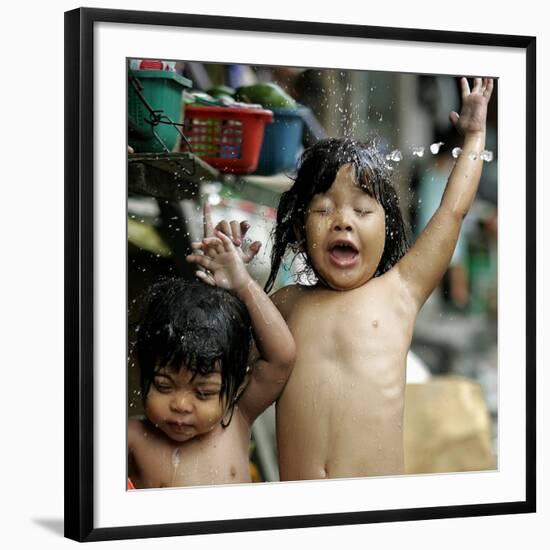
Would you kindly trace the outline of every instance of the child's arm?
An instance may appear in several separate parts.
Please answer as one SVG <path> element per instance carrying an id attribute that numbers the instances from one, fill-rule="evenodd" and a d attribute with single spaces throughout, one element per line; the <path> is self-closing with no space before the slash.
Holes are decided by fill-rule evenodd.
<path id="1" fill-rule="evenodd" d="M 197 276 L 207 283 L 234 291 L 247 307 L 251 319 L 258 356 L 252 367 L 248 384 L 239 401 L 239 407 L 250 423 L 273 402 L 278 398 L 290 374 L 295 358 L 295 350 L 294 341 L 288 328 L 280 313 L 262 289 L 248 274 L 241 255 L 230 238 L 220 231 L 215 231 L 216 237 L 205 238 L 202 242 L 193 244 L 194 248 L 203 250 L 204 255 L 193 254 L 186 259 L 205 268 L 207 272 L 198 271 Z"/>
<path id="2" fill-rule="evenodd" d="M 451 173 L 439 207 L 424 230 L 410 250 L 396 265 L 398 271 L 416 305 L 419 309 L 436 286 L 447 269 L 457 242 L 463 219 L 471 206 L 476 194 L 481 174 L 483 162 L 479 154 L 484 151 L 487 107 L 493 88 L 493 80 L 476 78 L 471 92 L 467 79 L 461 78 L 462 94 L 462 108 L 460 116 L 453 111 L 449 117 L 457 129 L 464 137 L 462 151 Z"/>
<path id="3" fill-rule="evenodd" d="M 128 479 L 132 481 L 132 486 L 135 479 L 132 480 L 132 477 L 135 472 L 135 466 L 136 462 L 135 455 L 136 445 L 138 441 L 139 437 L 140 429 L 142 430 L 141 421 L 136 417 L 132 417 L 128 419 L 127 441 L 128 445 Z"/>

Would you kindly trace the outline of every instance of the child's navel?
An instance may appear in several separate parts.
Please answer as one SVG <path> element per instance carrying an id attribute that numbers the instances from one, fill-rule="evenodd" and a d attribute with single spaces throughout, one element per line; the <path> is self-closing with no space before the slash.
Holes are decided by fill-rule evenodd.
<path id="1" fill-rule="evenodd" d="M 378 327 L 378 320 L 376 319 L 375 318 L 372 322 L 372 326 L 374 327 Z"/>

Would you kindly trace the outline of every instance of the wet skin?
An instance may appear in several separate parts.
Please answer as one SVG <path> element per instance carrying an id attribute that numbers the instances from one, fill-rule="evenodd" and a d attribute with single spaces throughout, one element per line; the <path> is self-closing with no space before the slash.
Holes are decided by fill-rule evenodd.
<path id="1" fill-rule="evenodd" d="M 389 274 L 371 281 L 363 287 L 346 292 L 335 292 L 329 289 L 315 288 L 287 287 L 278 293 L 276 300 L 284 313 L 297 345 L 297 358 L 293 372 L 277 405 L 277 433 L 281 479 L 285 480 L 367 476 L 402 473 L 404 469 L 403 444 L 403 416 L 406 356 L 410 345 L 415 314 L 413 308 L 403 299 L 398 285 Z"/>
<path id="2" fill-rule="evenodd" d="M 314 287 L 289 286 L 277 291 L 272 298 L 286 320 L 295 340 L 297 353 L 295 367 L 277 404 L 277 434 L 281 480 L 397 474 L 404 472 L 403 432 L 402 425 L 406 376 L 406 357 L 411 341 L 416 315 L 447 269 L 456 244 L 462 223 L 475 198 L 483 165 L 480 155 L 485 146 L 485 124 L 488 104 L 493 88 L 493 79 L 474 78 L 473 88 L 464 77 L 461 81 L 462 97 L 461 113 L 451 112 L 450 119 L 463 137 L 462 153 L 453 167 L 440 205 L 425 229 L 405 256 L 381 277 L 372 278 L 383 248 L 382 219 L 375 208 L 369 215 L 370 225 L 358 214 L 362 206 L 350 208 L 359 199 L 347 167 L 342 167 L 328 192 L 312 201 L 306 221 L 306 243 L 313 266 L 321 278 L 321 284 Z M 343 237 L 353 244 L 354 252 L 330 248 L 331 240 Z M 318 212 L 318 202 L 328 204 L 329 212 Z"/>
<path id="3" fill-rule="evenodd" d="M 394 270 L 378 278 L 372 278 L 384 250 L 384 211 L 380 205 L 356 186 L 347 167 L 342 167 L 327 194 L 316 196 L 311 204 L 306 221 L 306 237 L 309 255 L 324 284 L 315 287 L 289 286 L 278 291 L 273 298 L 285 318 L 295 339 L 297 352 L 295 367 L 277 405 L 277 433 L 281 479 L 288 480 L 396 474 L 404 472 L 403 439 L 403 415 L 406 357 L 411 341 L 416 309 L 412 304 L 402 282 Z M 350 244 L 342 250 L 335 250 L 333 244 L 343 242 Z"/>
<path id="4" fill-rule="evenodd" d="M 128 434 L 129 475 L 137 488 L 144 488 L 250 482 L 249 453 L 251 427 L 256 417 L 277 399 L 288 378 L 294 362 L 294 342 L 287 326 L 278 310 L 259 286 L 248 275 L 239 252 L 226 236 L 210 237 L 212 225 L 209 209 L 205 206 L 205 239 L 199 243 L 193 243 L 194 248 L 202 250 L 203 255 L 189 255 L 186 260 L 205 267 L 209 272 L 196 272 L 206 284 L 233 290 L 247 308 L 253 330 L 254 344 L 246 366 L 250 367 L 235 395 L 229 397 L 234 405 L 232 417 L 230 408 L 220 396 L 222 385 L 221 372 L 195 376 L 185 368 L 178 369 L 164 368 L 159 371 L 145 400 L 145 418 L 129 419 Z M 229 345 L 242 345 L 240 341 Z"/>
<path id="5" fill-rule="evenodd" d="M 145 488 L 244 482 L 250 482 L 248 454 L 248 443 L 250 436 L 250 426 L 236 407 L 230 426 L 222 429 L 221 423 L 225 407 L 220 398 L 221 376 L 218 372 L 205 376 L 198 375 L 193 378 L 189 370 L 162 369 L 155 378 L 145 403 L 146 417 L 129 419 L 129 475 L 136 488 Z"/>
<path id="6" fill-rule="evenodd" d="M 335 290 L 349 290 L 361 286 L 371 279 L 374 274 L 382 256 L 385 240 L 385 213 L 380 204 L 355 184 L 351 170 L 345 165 L 337 174 L 335 181 L 326 193 L 315 195 L 308 208 L 305 227 L 308 256 L 317 273 L 327 286 Z"/>
<path id="7" fill-rule="evenodd" d="M 194 437 L 182 443 L 169 438 L 145 418 L 131 418 L 128 425 L 129 435 L 129 475 L 136 488 L 156 488 L 250 482 L 248 447 L 250 436 L 250 428 L 237 409 L 229 427 L 224 429 L 218 424 L 207 434 Z"/>
<path id="8" fill-rule="evenodd" d="M 241 408 L 226 432 L 220 432 L 217 424 L 211 431 L 177 443 L 147 420 L 131 419 L 129 429 L 130 469 L 145 487 L 171 485 L 167 475 L 145 483 L 142 472 L 155 477 L 160 459 L 149 454 L 150 449 L 161 450 L 163 473 L 173 468 L 183 481 L 177 485 L 224 482 L 228 469 L 215 467 L 231 460 L 229 476 L 239 478 L 248 444 L 251 423 L 285 388 L 277 403 L 277 433 L 281 479 L 307 479 L 392 474 L 404 472 L 402 419 L 403 415 L 406 355 L 411 341 L 415 316 L 449 265 L 463 219 L 474 200 L 483 164 L 479 154 L 485 146 L 485 118 L 493 86 L 492 80 L 476 78 L 471 91 L 466 78 L 461 80 L 463 106 L 460 115 L 453 112 L 450 119 L 464 137 L 463 153 L 454 166 L 439 208 L 411 250 L 390 271 L 375 279 L 371 278 L 384 248 L 383 215 L 374 203 L 357 194 L 346 167 L 341 168 L 331 188 L 320 199 L 329 204 L 311 204 L 305 227 L 308 252 L 321 279 L 319 286 L 306 288 L 295 285 L 279 290 L 272 298 L 292 331 L 297 349 L 296 365 L 285 386 L 294 356 L 294 342 L 265 302 L 264 295 L 250 283 L 238 287 L 251 315 L 261 359 L 240 402 Z M 213 225 L 205 213 L 205 238 L 201 246 L 206 257 L 187 257 L 211 272 L 197 274 L 206 282 L 235 289 L 236 276 L 243 273 L 227 255 L 236 253 L 220 234 L 217 242 L 212 241 Z M 236 231 L 236 222 L 220 228 L 226 235 Z M 141 462 L 132 461 L 132 454 L 147 448 Z"/>

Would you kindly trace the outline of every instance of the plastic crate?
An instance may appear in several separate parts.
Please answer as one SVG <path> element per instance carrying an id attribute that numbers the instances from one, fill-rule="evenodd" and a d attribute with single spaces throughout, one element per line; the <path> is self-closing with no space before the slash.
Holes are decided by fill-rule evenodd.
<path id="1" fill-rule="evenodd" d="M 258 166 L 255 173 L 262 175 L 271 175 L 295 169 L 297 158 L 302 149 L 302 136 L 304 123 L 301 114 L 302 107 L 296 108 L 272 108 L 274 116 L 274 122 L 266 130 L 260 154 Z"/>
<path id="2" fill-rule="evenodd" d="M 177 73 L 164 70 L 129 70 L 129 77 L 136 77 L 142 87 L 142 94 L 153 110 L 159 110 L 171 120 L 177 123 L 181 122 L 182 112 L 182 93 L 184 88 L 191 88 L 192 82 Z M 154 136 L 153 129 L 170 152 L 176 144 L 178 136 L 178 129 L 171 124 L 160 123 L 154 126 L 149 121 L 152 115 L 129 80 L 128 85 L 128 116 L 130 129 L 129 136 L 129 143 L 136 152 L 164 152 L 163 146 Z"/>
<path id="3" fill-rule="evenodd" d="M 264 133 L 265 126 L 273 121 L 273 114 L 270 110 L 251 108 L 201 106 L 187 105 L 185 109 L 185 120 L 184 133 L 195 154 L 210 165 L 222 172 L 226 173 L 245 174 L 253 172 L 257 166 Z"/>

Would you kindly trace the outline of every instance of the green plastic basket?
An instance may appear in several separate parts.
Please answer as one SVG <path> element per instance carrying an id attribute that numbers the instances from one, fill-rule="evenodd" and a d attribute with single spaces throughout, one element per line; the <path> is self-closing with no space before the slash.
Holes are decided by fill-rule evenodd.
<path id="1" fill-rule="evenodd" d="M 128 95 L 128 105 L 129 145 L 137 152 L 165 152 L 164 145 L 170 152 L 177 143 L 178 130 L 170 121 L 174 123 L 181 123 L 183 119 L 182 93 L 185 88 L 192 88 L 192 81 L 172 71 L 152 70 L 129 70 Z M 161 122 L 155 124 L 146 103 L 155 111 L 159 112 Z M 146 102 L 142 99 L 131 81 L 131 77 L 135 77 L 138 86 Z"/>

